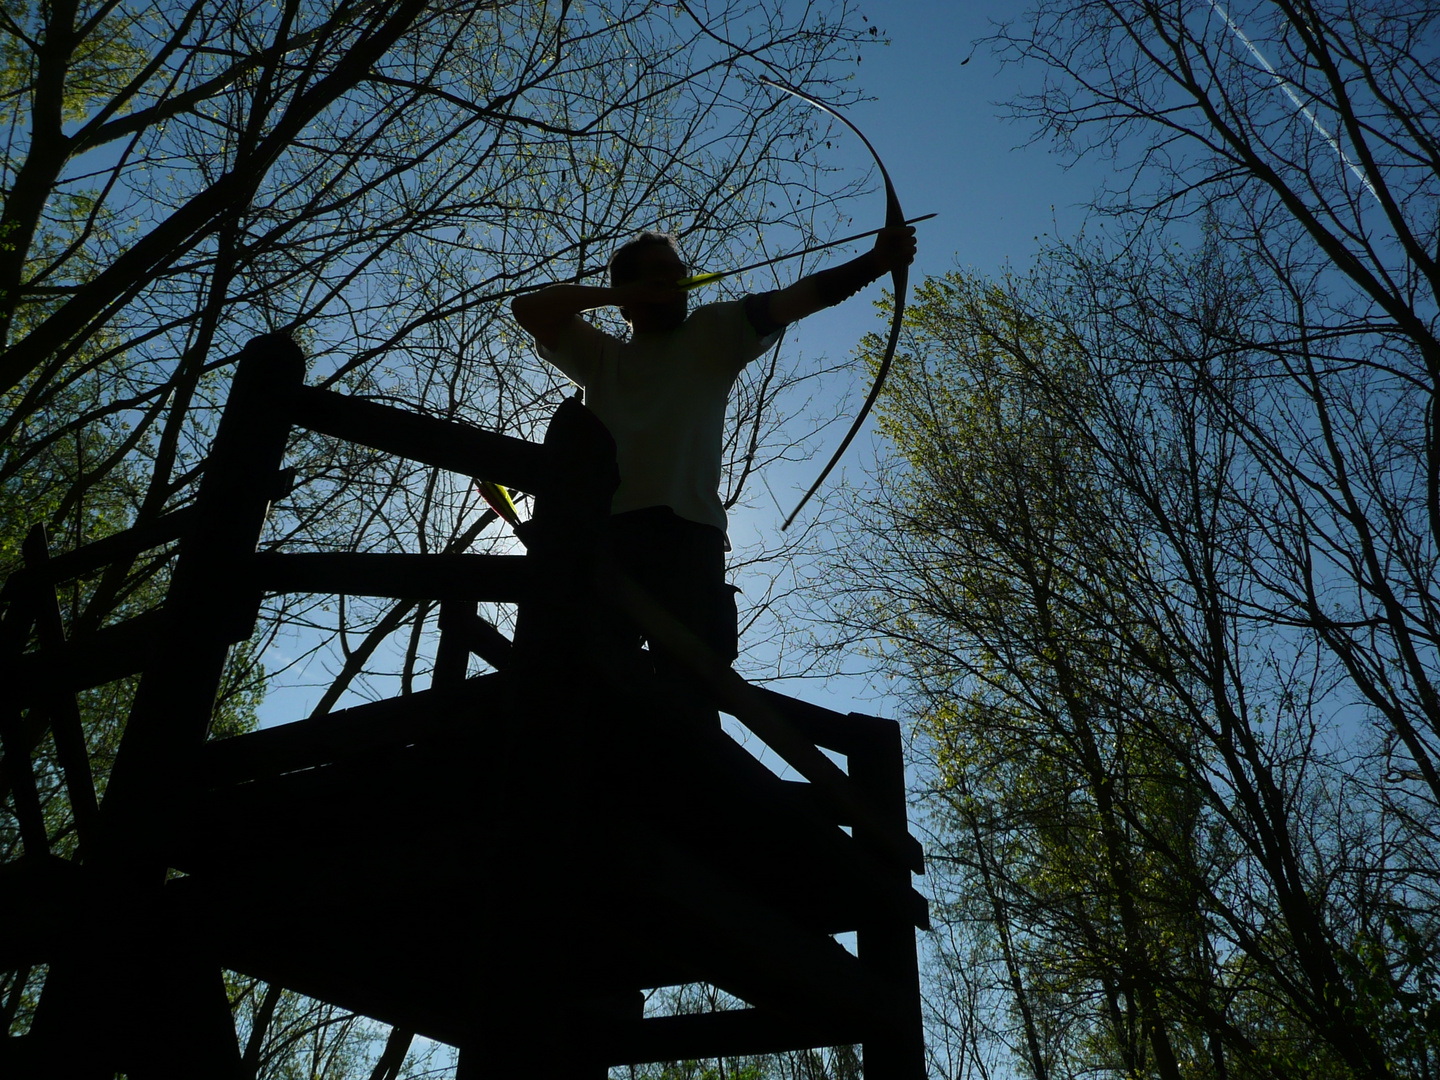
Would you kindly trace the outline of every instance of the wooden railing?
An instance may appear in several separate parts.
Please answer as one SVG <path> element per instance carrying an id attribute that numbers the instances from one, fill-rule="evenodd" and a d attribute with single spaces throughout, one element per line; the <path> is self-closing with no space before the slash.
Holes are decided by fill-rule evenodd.
<path id="1" fill-rule="evenodd" d="M 26 566 L 4 586 L 8 607 L 0 631 L 0 661 L 14 693 L 0 720 L 5 752 L 0 783 L 14 788 L 24 832 L 39 847 L 28 768 L 18 768 L 43 733 L 43 722 L 18 723 L 19 707 L 48 701 L 48 715 L 85 838 L 93 829 L 94 797 L 73 702 L 74 691 L 144 671 L 147 684 L 194 681 L 199 695 L 185 719 L 147 717 L 142 693 L 116 765 L 116 781 L 125 792 L 130 767 L 159 780 L 131 751 L 157 737 L 148 727 L 171 729 L 153 744 L 161 759 L 177 764 L 201 745 L 218 669 L 199 679 L 179 669 L 185 652 L 196 652 L 195 639 L 210 639 L 211 651 L 250 636 L 264 593 L 304 592 L 435 600 L 442 605 L 435 685 L 463 680 L 467 656 L 473 652 L 499 671 L 511 666 L 525 647 L 524 622 L 534 609 L 574 602 L 552 584 L 590 576 L 601 599 L 618 607 L 684 664 L 723 710 L 734 716 L 811 784 L 824 811 L 900 869 L 923 874 L 922 848 L 906 831 L 898 728 L 893 723 L 852 714 L 849 718 L 748 684 L 655 602 L 584 548 L 603 522 L 576 523 L 608 508 L 607 471 L 595 458 L 611 450 L 585 421 L 560 416 L 542 445 L 300 384 L 300 353 L 287 339 L 260 338 L 244 351 L 195 506 L 50 559 L 38 528 L 25 543 Z M 484 476 L 536 496 L 527 555 L 294 553 L 255 550 L 271 497 L 289 486 L 280 458 L 293 425 L 471 476 Z M 166 606 L 71 642 L 65 641 L 53 590 L 57 584 L 178 539 L 181 548 Z M 517 603 L 522 610 L 514 644 L 474 612 L 478 601 Z M 848 755 L 848 776 L 820 747 Z M 39 628 L 39 651 L 23 652 L 31 630 Z M 541 629 L 533 643 L 541 651 L 552 643 Z"/>
<path id="2" fill-rule="evenodd" d="M 232 387 L 193 506 L 53 558 L 38 525 L 24 541 L 24 566 L 3 584 L 0 628 L 0 792 L 12 796 L 26 857 L 0 874 L 33 876 L 29 901 L 13 890 L 9 915 L 22 920 L 54 906 L 45 899 L 83 870 L 85 893 L 130 911 L 144 911 L 166 878 L 165 829 L 195 783 L 225 786 L 277 768 L 298 769 L 441 732 L 467 715 L 494 679 L 536 684 L 575 646 L 581 606 L 598 603 L 616 606 L 681 663 L 721 709 L 735 717 L 810 783 L 798 811 L 850 828 L 867 884 L 891 914 L 856 931 L 861 962 L 902 994 L 880 1010 L 903 1031 L 875 1061 L 876 1071 L 918 1075 L 923 1061 L 913 927 L 927 925 L 924 901 L 910 887 L 909 874 L 925 870 L 920 845 L 908 834 L 899 725 L 858 714 L 843 715 L 750 685 L 607 560 L 599 543 L 617 477 L 609 435 L 577 402 L 561 407 L 540 445 L 303 385 L 304 358 L 290 339 L 268 336 L 252 340 L 238 359 Z M 520 529 L 525 556 L 258 552 L 270 504 L 294 483 L 283 463 L 286 442 L 298 426 L 473 477 L 480 476 L 535 496 L 533 518 Z M 265 593 L 327 593 L 438 601 L 440 634 L 431 689 L 206 745 L 207 730 L 229 647 L 252 636 Z M 105 1021 L 119 1040 L 126 1015 L 105 997 L 104 965 L 155 966 L 155 980 L 170 960 L 118 944 L 88 948 L 53 963 L 31 1039 L 44 1061 L 74 1040 L 76 1024 Z M 55 586 L 178 541 L 166 603 L 157 610 L 66 640 Z M 97 799 L 75 693 L 136 673 L 141 678 L 102 802 Z M 50 857 L 31 755 L 50 730 L 79 836 L 80 867 Z M 223 993 L 182 991 L 178 981 L 166 1051 L 175 1060 L 207 1060 L 228 1020 Z M 21 926 L 0 934 L 0 968 L 44 961 Z M 519 611 L 513 642 L 477 614 L 477 602 L 515 602 Z M 466 679 L 469 655 L 480 655 L 498 674 Z M 724 1019 L 744 1042 L 764 1017 Z M 673 1034 L 682 1040 L 695 1021 L 677 1017 Z M 189 972 L 183 985 L 198 987 L 213 974 Z M 846 756 L 844 771 L 822 750 Z"/>

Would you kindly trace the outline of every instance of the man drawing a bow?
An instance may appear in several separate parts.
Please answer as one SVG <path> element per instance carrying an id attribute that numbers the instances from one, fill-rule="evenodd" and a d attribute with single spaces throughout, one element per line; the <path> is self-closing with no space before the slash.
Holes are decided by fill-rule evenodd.
<path id="1" fill-rule="evenodd" d="M 647 231 L 617 248 L 609 264 L 609 286 L 558 284 L 516 298 L 511 306 L 518 323 L 534 337 L 540 355 L 584 388 L 585 403 L 607 427 L 616 443 L 621 483 L 611 502 L 610 548 L 621 569 L 728 664 L 738 655 L 734 592 L 724 578 L 727 520 L 719 494 L 724 417 L 731 389 L 743 366 L 765 353 L 785 326 L 850 297 L 872 282 L 913 261 L 916 250 L 915 228 L 902 226 L 879 230 L 872 250 L 844 264 L 802 278 L 786 288 L 689 308 L 688 291 L 680 284 L 688 271 L 671 237 Z M 631 328 L 628 341 L 607 334 L 583 317 L 585 311 L 615 305 Z M 653 643 L 651 656 L 660 679 L 693 700 L 674 664 Z M 639 630 L 621 625 L 627 647 L 639 646 Z"/>

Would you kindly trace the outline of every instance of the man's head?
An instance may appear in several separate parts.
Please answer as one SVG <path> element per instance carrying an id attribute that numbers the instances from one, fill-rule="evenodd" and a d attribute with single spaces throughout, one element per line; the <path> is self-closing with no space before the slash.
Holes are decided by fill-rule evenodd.
<path id="1" fill-rule="evenodd" d="M 659 289 L 670 286 L 686 274 L 686 266 L 679 254 L 674 238 L 666 234 L 646 230 L 616 249 L 609 263 L 609 280 L 612 287 L 627 285 L 652 285 Z M 636 331 L 660 331 L 674 329 L 684 322 L 688 309 L 688 296 L 682 292 L 678 297 L 664 302 L 638 303 L 621 308 L 621 314 Z"/>

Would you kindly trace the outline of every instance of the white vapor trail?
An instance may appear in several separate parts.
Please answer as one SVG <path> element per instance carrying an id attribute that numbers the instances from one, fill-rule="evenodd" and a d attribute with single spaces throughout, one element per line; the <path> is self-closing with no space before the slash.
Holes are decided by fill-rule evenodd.
<path id="1" fill-rule="evenodd" d="M 1339 143 L 1302 100 L 1293 85 L 1279 73 L 1235 22 L 1224 7 L 1216 0 L 1208 0 L 1211 7 L 1224 21 L 1234 35 L 1240 40 L 1255 59 L 1270 75 L 1296 108 L 1331 147 L 1345 165 L 1379 203 L 1379 197 L 1373 185 L 1362 169 L 1348 156 Z"/>

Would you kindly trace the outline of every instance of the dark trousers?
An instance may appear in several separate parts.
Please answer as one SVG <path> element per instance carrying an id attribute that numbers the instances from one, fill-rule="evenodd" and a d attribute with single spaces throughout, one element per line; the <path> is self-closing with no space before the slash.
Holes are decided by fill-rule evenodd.
<path id="1" fill-rule="evenodd" d="M 613 515 L 608 522 L 609 549 L 619 568 L 674 617 L 709 646 L 723 663 L 731 663 L 738 654 L 735 590 L 725 582 L 725 536 L 718 528 L 679 517 L 666 505 Z M 661 643 L 651 642 L 649 658 L 662 682 L 686 685 L 693 681 L 666 653 Z M 611 629 L 620 639 L 616 644 L 624 651 L 638 650 L 644 637 L 639 627 L 620 617 Z"/>

